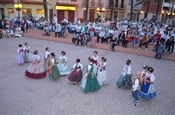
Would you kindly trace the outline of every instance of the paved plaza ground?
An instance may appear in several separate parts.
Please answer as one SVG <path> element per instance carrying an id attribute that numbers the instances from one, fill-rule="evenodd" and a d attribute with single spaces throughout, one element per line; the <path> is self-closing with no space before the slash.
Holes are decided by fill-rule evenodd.
<path id="1" fill-rule="evenodd" d="M 87 65 L 88 61 L 87 58 L 92 55 L 92 53 L 95 49 L 84 47 L 75 46 L 56 42 L 47 41 L 28 38 L 7 38 L 5 39 L 0 39 L 0 115 L 113 115 L 171 115 L 175 114 L 175 61 L 162 60 L 157 60 L 153 58 L 146 57 L 116 52 L 114 52 L 97 49 L 99 53 L 99 57 L 105 56 L 107 59 L 107 76 L 110 83 L 106 86 L 102 86 L 100 90 L 96 92 L 92 93 L 85 94 L 81 89 L 80 85 L 73 85 L 69 83 L 66 79 L 67 77 L 65 76 L 56 81 L 50 81 L 47 77 L 43 79 L 31 79 L 26 77 L 24 73 L 30 64 L 18 65 L 16 62 L 17 49 L 20 42 L 23 44 L 27 42 L 31 48 L 31 50 L 38 50 L 42 60 L 41 63 L 43 63 L 43 59 L 45 52 L 45 48 L 48 46 L 55 53 L 58 58 L 62 50 L 67 51 L 68 65 L 71 68 L 75 62 L 76 58 L 80 58 L 83 65 Z M 155 69 L 154 73 L 156 78 L 155 86 L 157 93 L 157 97 L 150 103 L 145 100 L 141 100 L 141 107 L 135 107 L 133 103 L 133 99 L 131 95 L 131 90 L 117 88 L 116 81 L 119 77 L 122 71 L 124 65 L 127 59 L 131 59 L 132 63 L 132 73 L 135 74 L 139 70 L 141 71 L 144 64 L 151 66 Z"/>

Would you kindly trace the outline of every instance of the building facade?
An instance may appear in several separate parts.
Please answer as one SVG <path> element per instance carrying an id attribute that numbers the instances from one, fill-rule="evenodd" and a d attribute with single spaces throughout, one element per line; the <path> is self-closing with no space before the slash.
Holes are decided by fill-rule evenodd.
<path id="1" fill-rule="evenodd" d="M 113 12 L 112 18 L 115 17 L 119 20 L 130 17 L 130 13 L 131 5 L 130 0 L 89 0 L 88 11 L 88 20 L 92 22 L 95 21 L 98 16 L 104 17 L 111 18 L 111 12 Z M 86 5 L 86 0 L 47 0 L 48 15 L 49 19 L 53 19 L 57 22 L 59 22 L 65 17 L 67 17 L 70 22 L 73 22 L 79 19 L 83 22 L 85 17 Z M 27 16 L 31 16 L 37 19 L 41 18 L 39 17 L 44 17 L 44 4 L 43 0 L 5 0 L 0 0 L 0 19 L 3 17 L 10 18 L 10 19 L 18 17 L 18 12 L 13 6 L 17 1 L 21 1 L 19 2 L 22 3 L 23 7 L 19 13 L 21 18 L 22 17 Z M 139 16 L 140 9 L 135 6 L 134 5 L 134 10 L 133 14 L 134 20 L 137 20 Z"/>

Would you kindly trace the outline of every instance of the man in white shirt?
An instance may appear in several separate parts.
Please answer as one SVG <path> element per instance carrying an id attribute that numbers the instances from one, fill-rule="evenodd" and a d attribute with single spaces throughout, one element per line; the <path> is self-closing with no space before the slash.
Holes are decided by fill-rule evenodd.
<path id="1" fill-rule="evenodd" d="M 105 31 L 102 29 L 99 34 L 99 38 L 101 39 L 101 45 L 104 41 Z"/>

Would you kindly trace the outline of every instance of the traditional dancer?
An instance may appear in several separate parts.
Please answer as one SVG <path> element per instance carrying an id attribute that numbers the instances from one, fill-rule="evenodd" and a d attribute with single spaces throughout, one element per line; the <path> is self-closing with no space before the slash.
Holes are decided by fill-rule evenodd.
<path id="1" fill-rule="evenodd" d="M 58 64 L 57 65 L 59 72 L 60 70 L 60 75 L 68 75 L 70 72 L 67 65 L 67 60 L 66 53 L 67 52 L 63 51 L 62 50 L 61 55 L 58 60 L 59 60 Z"/>
<path id="2" fill-rule="evenodd" d="M 49 62 L 49 58 L 52 56 L 50 56 L 51 52 L 49 47 L 46 47 L 45 51 L 44 64 L 44 68 L 47 72 L 48 70 Z"/>
<path id="3" fill-rule="evenodd" d="M 117 85 L 120 89 L 120 87 L 127 88 L 132 88 L 132 81 L 131 76 L 132 78 L 131 72 L 131 68 L 130 63 L 131 65 L 131 60 L 127 60 L 126 64 L 123 69 L 123 71 L 120 77 L 117 82 Z"/>
<path id="4" fill-rule="evenodd" d="M 141 76 L 141 72 L 139 70 L 136 75 L 136 78 L 134 78 L 132 88 L 133 88 L 132 91 L 132 95 L 134 99 L 134 102 L 135 106 L 140 106 L 139 97 L 140 88 L 141 84 L 140 80 Z"/>
<path id="5" fill-rule="evenodd" d="M 99 52 L 95 51 L 94 50 L 92 58 L 93 68 L 94 68 L 93 71 L 95 75 L 97 75 L 98 69 L 99 60 L 98 53 Z"/>
<path id="6" fill-rule="evenodd" d="M 141 73 L 141 80 L 140 78 L 142 84 L 143 81 L 146 77 L 148 73 L 148 66 L 146 65 L 143 66 L 143 71 Z"/>
<path id="7" fill-rule="evenodd" d="M 57 67 L 56 62 L 55 54 L 52 52 L 51 51 L 51 56 L 49 60 L 51 61 L 51 65 L 49 65 L 48 70 L 50 80 L 57 79 L 59 78 L 60 74 L 60 73 Z"/>
<path id="8" fill-rule="evenodd" d="M 25 72 L 25 75 L 31 78 L 37 79 L 44 78 L 46 75 L 47 74 L 43 67 L 42 65 L 41 67 L 40 60 L 40 55 L 39 57 L 38 52 L 36 49 L 33 53 L 34 55 L 32 57 L 32 63 L 29 67 Z"/>
<path id="9" fill-rule="evenodd" d="M 97 78 L 100 85 L 103 85 L 107 83 L 105 83 L 106 81 L 106 72 L 107 74 L 106 69 L 106 58 L 104 57 L 102 57 L 98 67 L 98 73 Z"/>
<path id="10" fill-rule="evenodd" d="M 29 48 L 28 43 L 25 43 L 23 48 L 24 50 L 24 62 L 26 63 L 30 63 L 31 61 L 31 60 L 30 57 L 31 59 L 30 54 L 30 46 Z"/>
<path id="11" fill-rule="evenodd" d="M 84 77 L 83 76 L 83 80 L 81 86 L 83 89 L 83 90 L 85 93 L 92 92 L 96 91 L 100 89 L 100 86 L 97 79 L 95 74 L 93 72 L 93 68 L 94 70 L 93 66 L 94 68 L 92 61 L 93 63 L 93 59 L 90 57 L 87 59 L 89 60 L 89 64 L 88 64 L 86 73 Z"/>
<path id="12" fill-rule="evenodd" d="M 139 95 L 141 98 L 148 99 L 149 103 L 151 100 L 152 99 L 156 96 L 155 88 L 154 90 L 154 85 L 155 77 L 153 73 L 154 69 L 152 67 L 148 67 L 148 73 L 144 80 L 143 81 L 142 85 L 141 86 L 141 92 L 140 90 Z"/>
<path id="13" fill-rule="evenodd" d="M 76 84 L 80 82 L 81 82 L 82 76 L 83 65 L 80 63 L 80 59 L 76 59 L 76 62 L 73 66 L 72 71 L 68 78 L 68 81 L 74 84 Z"/>
<path id="14" fill-rule="evenodd" d="M 24 62 L 24 49 L 22 48 L 22 44 L 19 44 L 19 48 L 17 50 L 17 63 L 19 64 L 23 64 Z"/>

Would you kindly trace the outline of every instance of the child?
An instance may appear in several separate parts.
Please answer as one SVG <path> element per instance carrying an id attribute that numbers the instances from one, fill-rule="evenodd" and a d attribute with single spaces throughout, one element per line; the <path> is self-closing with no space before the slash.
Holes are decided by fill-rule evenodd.
<path id="1" fill-rule="evenodd" d="M 133 87 L 132 91 L 132 95 L 134 99 L 135 106 L 140 106 L 139 98 L 140 84 L 140 79 L 141 73 L 138 71 L 136 75 L 136 77 L 133 81 L 132 89 Z"/>
<path id="2" fill-rule="evenodd" d="M 24 51 L 22 47 L 22 44 L 19 44 L 19 48 L 17 50 L 17 63 L 19 64 L 23 64 L 24 62 Z"/>
<path id="3" fill-rule="evenodd" d="M 164 51 L 164 47 L 163 43 L 158 44 L 156 46 L 156 51 L 155 49 L 156 53 L 155 58 L 157 59 L 161 59 L 161 55 Z"/>
<path id="4" fill-rule="evenodd" d="M 95 36 L 94 35 L 91 39 L 91 41 L 89 45 L 89 47 L 91 47 L 95 48 L 95 44 L 97 41 L 97 37 Z"/>

